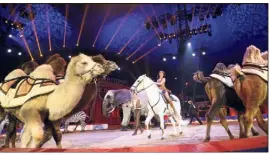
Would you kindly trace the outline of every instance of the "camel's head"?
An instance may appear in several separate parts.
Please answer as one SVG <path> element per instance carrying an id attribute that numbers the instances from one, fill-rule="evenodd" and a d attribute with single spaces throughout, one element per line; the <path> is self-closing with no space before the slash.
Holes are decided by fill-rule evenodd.
<path id="1" fill-rule="evenodd" d="M 262 65 L 267 65 L 268 62 L 267 61 L 263 59 L 260 49 L 259 49 L 256 47 L 252 45 L 247 48 L 243 58 L 242 66 L 243 65 L 247 63 L 250 63 Z"/>
<path id="2" fill-rule="evenodd" d="M 28 75 L 32 72 L 39 66 L 37 62 L 33 61 L 28 61 L 26 62 L 21 65 L 21 69 L 27 74 L 28 74 Z"/>
<path id="3" fill-rule="evenodd" d="M 92 79 L 104 73 L 105 71 L 100 63 L 93 61 L 92 57 L 82 54 L 78 55 L 78 56 L 71 58 L 71 60 L 68 66 L 66 73 L 67 78 L 75 75 L 76 77 L 80 77 L 86 82 L 92 81 Z"/>
<path id="4" fill-rule="evenodd" d="M 197 82 L 202 83 L 201 81 L 204 76 L 203 72 L 202 71 L 199 71 L 195 72 L 193 76 L 193 80 Z"/>
<path id="5" fill-rule="evenodd" d="M 115 71 L 118 67 L 116 63 L 112 61 L 106 60 L 103 56 L 99 54 L 100 55 L 94 56 L 93 55 L 93 60 L 96 62 L 101 64 L 101 66 L 102 64 L 105 71 L 102 76 L 105 76 L 109 74 L 113 71 Z"/>
<path id="6" fill-rule="evenodd" d="M 55 75 L 64 75 L 67 63 L 66 63 L 65 59 L 58 54 L 53 54 L 55 55 L 50 56 L 46 62 L 46 64 L 48 64 L 52 66 L 53 70 Z"/>

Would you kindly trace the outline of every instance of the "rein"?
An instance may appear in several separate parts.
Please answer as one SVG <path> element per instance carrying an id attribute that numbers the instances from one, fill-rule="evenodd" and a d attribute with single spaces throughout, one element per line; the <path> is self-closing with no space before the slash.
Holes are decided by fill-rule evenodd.
<path id="1" fill-rule="evenodd" d="M 139 93 L 151 87 L 154 83 L 154 82 L 148 86 L 146 87 L 144 87 L 144 82 L 143 85 L 143 89 L 139 91 L 137 91 L 137 87 L 145 80 L 143 79 L 135 86 L 133 86 L 130 88 L 134 87 L 136 92 Z M 155 116 L 156 114 L 154 110 L 154 107 L 159 103 L 161 94 L 160 93 L 159 91 L 158 95 L 159 93 L 159 97 L 157 102 L 153 105 L 152 106 L 148 100 L 148 103 L 152 110 Z M 164 110 L 165 113 L 166 109 L 166 107 Z"/>

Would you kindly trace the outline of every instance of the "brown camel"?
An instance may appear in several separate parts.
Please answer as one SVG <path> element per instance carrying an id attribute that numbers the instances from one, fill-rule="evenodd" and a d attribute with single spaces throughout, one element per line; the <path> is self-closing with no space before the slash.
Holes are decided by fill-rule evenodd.
<path id="1" fill-rule="evenodd" d="M 267 67 L 268 62 L 265 56 L 269 54 L 266 51 L 262 56 L 259 49 L 251 45 L 247 49 L 243 59 L 243 64 L 242 62 L 243 68 L 241 68 L 238 64 L 229 66 L 232 80 L 234 81 L 234 88 L 236 92 L 243 102 L 246 108 L 246 111 L 244 116 L 245 124 L 245 130 L 244 137 L 249 137 L 254 117 L 256 117 L 259 127 L 268 135 L 268 125 L 264 120 L 260 110 L 260 106 L 267 105 L 268 101 L 267 99 L 268 97 L 267 91 L 268 89 L 268 80 L 267 76 L 268 70 L 268 65 Z M 260 73 L 265 73 L 261 76 L 247 71 L 250 69 L 260 71 Z"/>
<path id="2" fill-rule="evenodd" d="M 235 92 L 234 89 L 229 87 L 216 78 L 210 77 L 204 77 L 203 72 L 199 71 L 197 71 L 194 75 L 193 79 L 197 82 L 202 83 L 206 83 L 205 86 L 205 91 L 211 103 L 211 106 L 209 110 L 206 115 L 207 124 L 206 137 L 203 142 L 208 142 L 210 139 L 210 132 L 213 119 L 217 114 L 220 118 L 220 122 L 225 129 L 231 139 L 235 139 L 228 127 L 228 124 L 225 117 L 226 116 L 223 110 L 222 109 L 223 106 L 226 106 L 231 107 L 237 110 L 238 114 L 238 120 L 240 124 L 240 134 L 239 138 L 243 136 L 243 126 L 241 125 L 243 121 L 241 116 L 245 113 L 245 108 L 242 102 Z M 226 66 L 222 63 L 218 63 L 212 73 L 227 76 L 226 70 Z M 258 132 L 253 128 L 252 133 L 253 131 L 253 135 L 258 135 Z"/>

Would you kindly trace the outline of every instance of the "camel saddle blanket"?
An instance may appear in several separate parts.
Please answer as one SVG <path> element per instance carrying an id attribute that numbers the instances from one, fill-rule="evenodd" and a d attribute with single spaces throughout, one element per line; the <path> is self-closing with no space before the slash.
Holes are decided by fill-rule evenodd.
<path id="1" fill-rule="evenodd" d="M 253 67 L 254 68 L 245 67 L 245 66 L 240 70 L 244 73 L 247 74 L 251 74 L 256 75 L 260 77 L 267 82 L 268 82 L 268 68 L 261 69 L 257 69 Z"/>
<path id="2" fill-rule="evenodd" d="M 220 81 L 224 84 L 229 87 L 233 87 L 233 83 L 231 78 L 227 76 L 223 76 L 216 74 L 211 74 L 210 77 L 214 78 Z"/>
<path id="3" fill-rule="evenodd" d="M 53 80 L 45 79 L 36 79 L 29 77 L 22 79 L 18 82 L 16 86 L 15 87 L 13 83 L 13 86 L 9 88 L 5 95 L 0 96 L 0 102 L 2 107 L 6 108 L 10 108 L 20 106 L 22 105 L 29 100 L 35 97 L 46 94 L 51 93 L 55 90 L 57 86 L 55 82 Z"/>

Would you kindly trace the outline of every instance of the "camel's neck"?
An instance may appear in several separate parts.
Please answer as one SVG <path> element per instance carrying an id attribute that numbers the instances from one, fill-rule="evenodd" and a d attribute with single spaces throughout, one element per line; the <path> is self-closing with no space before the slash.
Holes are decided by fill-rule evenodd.
<path id="1" fill-rule="evenodd" d="M 79 102 L 83 94 L 85 89 L 86 83 L 78 78 L 67 78 L 63 83 L 59 85 L 53 93 L 49 95 L 48 100 L 46 106 L 49 110 L 49 120 L 56 120 L 60 119 L 71 112 L 74 108 Z"/>

